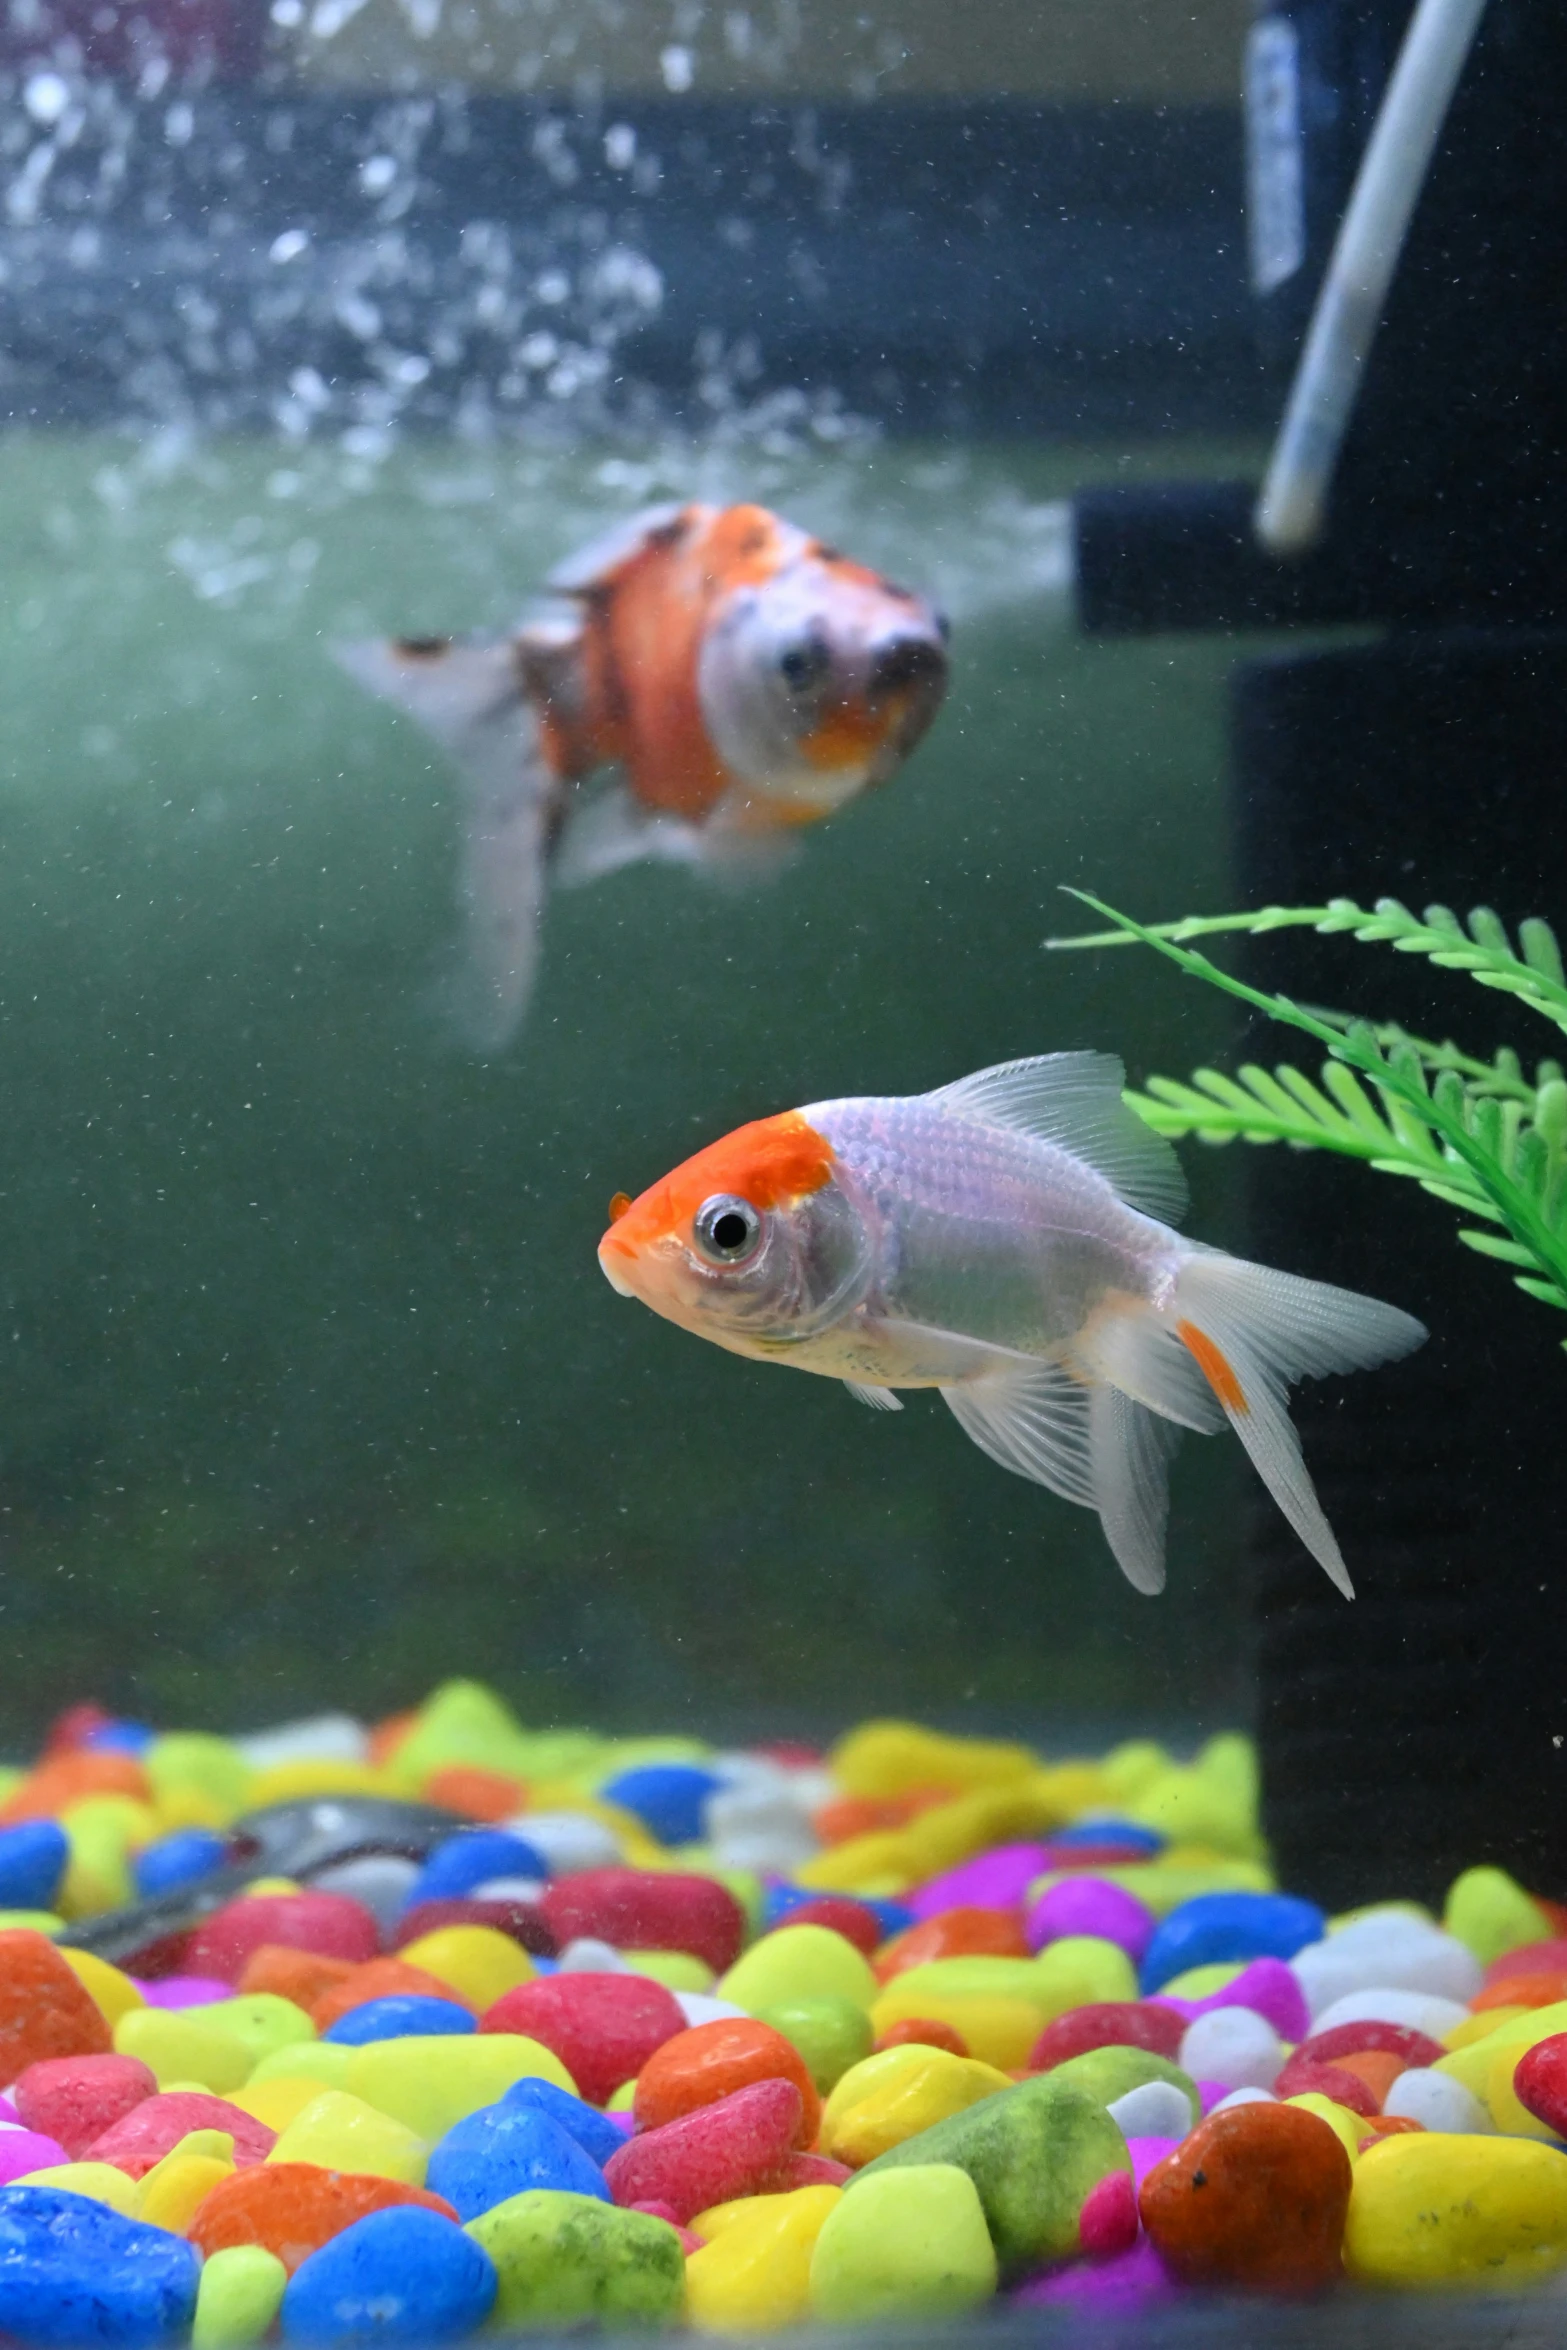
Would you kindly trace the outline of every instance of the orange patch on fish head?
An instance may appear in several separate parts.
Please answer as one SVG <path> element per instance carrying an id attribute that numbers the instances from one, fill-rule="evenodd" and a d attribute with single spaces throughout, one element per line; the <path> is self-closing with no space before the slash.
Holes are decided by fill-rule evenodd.
<path id="1" fill-rule="evenodd" d="M 683 1274 L 710 1270 L 694 1242 L 694 1220 L 704 1203 L 720 1195 L 745 1202 L 761 1216 L 788 1207 L 822 1189 L 833 1177 L 833 1146 L 796 1110 L 744 1125 L 692 1156 L 628 1204 L 605 1232 L 598 1250 L 601 1266 L 616 1289 L 668 1310 L 670 1285 Z"/>

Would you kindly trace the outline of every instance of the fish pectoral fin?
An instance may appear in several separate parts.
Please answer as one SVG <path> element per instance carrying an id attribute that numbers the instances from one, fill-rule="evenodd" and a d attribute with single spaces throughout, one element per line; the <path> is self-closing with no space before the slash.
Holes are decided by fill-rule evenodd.
<path id="1" fill-rule="evenodd" d="M 1078 1050 L 1008 1062 L 971 1074 L 926 1097 L 971 1122 L 1012 1128 L 1075 1153 L 1102 1175 L 1131 1207 L 1168 1224 L 1178 1224 L 1188 1204 L 1185 1179 L 1173 1148 L 1140 1120 L 1124 1101 L 1125 1070 L 1118 1056 Z"/>
<path id="2" fill-rule="evenodd" d="M 584 595 L 606 587 L 627 564 L 654 546 L 674 543 L 690 525 L 690 519 L 702 511 L 680 500 L 648 507 L 616 523 L 558 564 L 547 576 L 546 585 L 559 594 Z"/>
<path id="3" fill-rule="evenodd" d="M 968 1437 L 1000 1465 L 1084 1507 L 1097 1507 L 1090 1439 L 1090 1391 L 1053 1362 L 1010 1358 L 1001 1366 L 939 1390 Z"/>
<path id="4" fill-rule="evenodd" d="M 849 1395 L 859 1402 L 879 1412 L 897 1412 L 905 1409 L 901 1399 L 892 1389 L 879 1385 L 846 1379 L 842 1383 Z"/>
<path id="5" fill-rule="evenodd" d="M 1105 1384 L 1089 1389 L 1090 1458 L 1094 1500 L 1108 1545 L 1130 1583 L 1140 1592 L 1153 1596 L 1164 1589 L 1169 1462 L 1180 1436 L 1179 1426 Z"/>
<path id="6" fill-rule="evenodd" d="M 694 867 L 703 861 L 702 829 L 680 818 L 645 810 L 624 785 L 611 784 L 576 808 L 568 818 L 555 855 L 552 877 L 560 887 L 576 888 L 640 862 L 660 862 Z"/>

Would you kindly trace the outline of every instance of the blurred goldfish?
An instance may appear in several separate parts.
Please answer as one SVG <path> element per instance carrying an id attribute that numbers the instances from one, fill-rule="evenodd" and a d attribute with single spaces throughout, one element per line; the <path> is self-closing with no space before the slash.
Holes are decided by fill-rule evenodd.
<path id="1" fill-rule="evenodd" d="M 842 1379 L 861 1402 L 899 1410 L 896 1387 L 937 1387 L 968 1436 L 998 1463 L 1098 1513 L 1108 1544 L 1130 1581 L 1144 1593 L 1163 1588 L 1168 1465 L 1180 1429 L 1234 1428 L 1287 1520 L 1346 1597 L 1353 1589 L 1287 1415 L 1286 1385 L 1299 1377 L 1374 1366 L 1409 1353 L 1427 1334 L 1408 1313 L 1345 1290 L 1291 1276 L 1182 1239 L 1172 1227 L 1185 1208 L 1185 1184 L 1173 1151 L 1124 1106 L 1120 1060 L 1088 1051 L 1000 1064 L 921 1097 L 832 1100 L 739 1127 L 632 1200 L 618 1195 L 598 1255 L 610 1284 L 683 1327 L 734 1352 Z"/>
<path id="2" fill-rule="evenodd" d="M 934 607 L 755 504 L 651 508 L 558 567 L 546 584 L 576 609 L 526 624 L 499 644 L 408 638 L 338 647 L 337 659 L 360 683 L 403 708 L 455 757 L 465 780 L 462 880 L 468 931 L 450 1005 L 465 1039 L 482 1051 L 504 1046 L 521 1022 L 535 972 L 545 880 L 572 885 L 647 858 L 743 879 L 781 863 L 795 829 L 830 815 L 868 785 L 886 781 L 926 731 L 946 691 L 946 624 Z M 588 798 L 581 787 L 608 766 L 623 779 Z"/>

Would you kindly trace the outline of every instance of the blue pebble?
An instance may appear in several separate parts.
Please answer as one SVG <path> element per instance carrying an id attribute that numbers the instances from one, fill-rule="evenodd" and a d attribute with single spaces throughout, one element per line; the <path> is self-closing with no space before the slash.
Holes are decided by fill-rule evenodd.
<path id="1" fill-rule="evenodd" d="M 1325 1934 L 1325 1914 L 1313 1904 L 1295 1896 L 1237 1892 L 1200 1895 L 1172 1910 L 1158 1926 L 1143 1958 L 1139 1984 L 1146 1997 L 1186 1970 L 1204 1964 L 1269 1957 L 1287 1960 Z"/>
<path id="2" fill-rule="evenodd" d="M 138 1756 L 146 1752 L 154 1742 L 157 1734 L 149 1725 L 127 1720 L 115 1720 L 89 1732 L 83 1743 L 88 1750 L 102 1752 L 122 1752 Z"/>
<path id="3" fill-rule="evenodd" d="M 281 2329 L 284 2342 L 326 2347 L 391 2343 L 438 2344 L 461 2339 L 484 2322 L 494 2303 L 498 2282 L 494 2265 L 483 2248 L 445 2217 L 421 2207 L 400 2207 L 375 2212 L 351 2225 L 310 2255 L 287 2284 L 281 2306 Z"/>
<path id="4" fill-rule="evenodd" d="M 465 2117 L 437 2143 L 429 2159 L 426 2181 L 429 2190 L 447 2199 L 466 2223 L 520 2193 L 538 2189 L 564 2191 L 609 2202 L 612 2198 L 601 2169 L 569 2133 L 536 2107 L 513 2106 L 504 2101 Z"/>
<path id="5" fill-rule="evenodd" d="M 764 1890 L 762 1919 L 764 1930 L 785 1921 L 789 1914 L 806 1903 L 823 1898 L 820 1892 L 774 1879 Z M 846 1896 L 874 1915 L 886 1940 L 917 1922 L 916 1914 L 905 1905 L 882 1897 L 854 1894 Z"/>
<path id="6" fill-rule="evenodd" d="M 357 2046 L 404 2037 L 474 2033 L 478 2023 L 471 2009 L 433 1995 L 393 1994 L 366 2002 L 342 2015 L 320 2037 L 338 2045 Z"/>
<path id="7" fill-rule="evenodd" d="M 594 2163 L 602 2167 L 624 2143 L 624 2130 L 618 2126 L 619 2117 L 608 2115 L 544 2079 L 527 2077 L 513 2085 L 499 2102 L 503 2109 L 532 2108 L 538 2110 L 576 2142 Z"/>
<path id="8" fill-rule="evenodd" d="M 137 1893 L 146 1898 L 201 1879 L 225 1863 L 229 1850 L 227 1839 L 209 1830 L 193 1828 L 173 1832 L 144 1847 L 132 1863 L 132 1873 Z"/>
<path id="9" fill-rule="evenodd" d="M 192 2244 L 162 2229 L 132 2221 L 85 2197 L 49 2187 L 13 2186 L 0 2190 L 0 2336 L 47 2350 L 152 2350 L 188 2333 L 194 2315 L 200 2260 Z"/>
<path id="10" fill-rule="evenodd" d="M 1168 1840 L 1159 1832 L 1117 1817 L 1106 1816 L 1076 1822 L 1066 1828 L 1050 1831 L 1049 1842 L 1053 1845 L 1093 1845 L 1109 1844 L 1126 1847 L 1153 1856 L 1164 1849 Z"/>
<path id="11" fill-rule="evenodd" d="M 0 1908 L 50 1910 L 66 1870 L 70 1851 L 65 1833 L 53 1819 L 39 1819 L 0 1830 Z"/>
<path id="12" fill-rule="evenodd" d="M 703 1833 L 706 1801 L 724 1782 L 711 1771 L 685 1764 L 650 1764 L 626 1770 L 598 1789 L 601 1797 L 633 1813 L 660 1842 L 669 1847 L 701 1840 Z"/>
<path id="13" fill-rule="evenodd" d="M 547 1879 L 549 1873 L 546 1863 L 535 1847 L 511 1831 L 498 1828 L 477 1828 L 452 1835 L 434 1849 L 407 1893 L 405 1907 L 410 1908 L 423 1901 L 465 1897 L 481 1884 L 493 1878 Z"/>

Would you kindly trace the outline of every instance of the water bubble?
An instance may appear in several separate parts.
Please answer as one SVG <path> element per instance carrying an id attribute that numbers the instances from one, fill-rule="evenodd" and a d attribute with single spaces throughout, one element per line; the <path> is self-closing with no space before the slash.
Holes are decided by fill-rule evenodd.
<path id="1" fill-rule="evenodd" d="M 635 160 L 637 147 L 637 133 L 631 125 L 615 124 L 605 131 L 603 143 L 605 159 L 611 169 L 621 171 L 629 169 Z"/>
<path id="2" fill-rule="evenodd" d="M 280 265 L 288 263 L 304 252 L 310 241 L 308 232 L 297 228 L 282 232 L 272 242 L 269 248 L 269 258 L 272 263 Z"/>
<path id="3" fill-rule="evenodd" d="M 691 89 L 696 75 L 692 50 L 682 44 L 670 44 L 661 50 L 659 59 L 660 71 L 666 89 L 672 94 L 683 94 Z"/>
<path id="4" fill-rule="evenodd" d="M 384 193 L 392 186 L 397 174 L 396 158 L 386 154 L 378 154 L 365 159 L 358 168 L 361 187 L 367 195 L 376 196 Z"/>
<path id="5" fill-rule="evenodd" d="M 176 101 L 167 111 L 164 122 L 164 135 L 170 145 L 180 147 L 189 144 L 195 130 L 195 118 L 194 109 L 187 101 Z"/>
<path id="6" fill-rule="evenodd" d="M 553 269 L 543 272 L 536 281 L 534 291 L 538 301 L 549 306 L 558 306 L 568 299 L 571 289 L 571 280 L 564 271 Z"/>
<path id="7" fill-rule="evenodd" d="M 64 113 L 70 101 L 70 86 L 60 74 L 49 71 L 38 71 L 29 76 L 23 88 L 23 101 L 28 113 L 36 123 L 47 126 L 57 122 Z"/>

